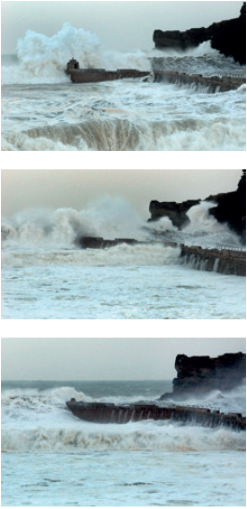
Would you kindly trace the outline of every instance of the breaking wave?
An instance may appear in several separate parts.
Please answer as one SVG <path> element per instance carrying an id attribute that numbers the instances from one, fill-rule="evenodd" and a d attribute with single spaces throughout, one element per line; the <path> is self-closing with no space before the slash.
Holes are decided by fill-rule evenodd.
<path id="1" fill-rule="evenodd" d="M 128 53 L 123 53 L 111 50 L 106 50 L 102 45 L 100 40 L 97 35 L 84 30 L 83 28 L 78 29 L 74 28 L 68 23 L 64 23 L 62 29 L 56 34 L 51 37 L 28 30 L 23 38 L 18 41 L 17 48 L 17 55 L 19 64 L 17 68 L 16 63 L 9 59 L 3 59 L 4 66 L 2 74 L 2 84 L 27 83 L 70 83 L 70 78 L 66 76 L 64 72 L 67 62 L 74 56 L 80 63 L 80 67 L 100 68 L 105 67 L 109 69 L 124 68 L 137 68 L 141 70 L 147 70 L 151 69 L 150 62 L 145 53 L 139 50 Z"/>
<path id="2" fill-rule="evenodd" d="M 133 121 L 127 118 L 117 118 L 111 115 L 110 109 L 103 109 L 97 113 L 97 118 L 86 119 L 82 122 L 72 123 L 63 122 L 59 125 L 48 125 L 44 127 L 34 127 L 17 133 L 13 132 L 6 134 L 2 141 L 2 150 L 7 151 L 17 150 L 24 151 L 52 151 L 56 150 L 64 151 L 151 151 L 155 150 L 182 151 L 192 150 L 194 151 L 221 150 L 227 151 L 236 150 L 245 143 L 244 133 L 242 127 L 238 127 L 234 119 L 228 118 L 227 124 L 219 118 L 209 125 L 205 124 L 205 120 L 192 118 L 156 121 L 143 121 L 139 118 Z M 120 117 L 126 115 L 124 110 L 119 112 Z M 87 117 L 87 112 L 81 110 L 81 115 L 85 114 Z M 93 111 L 92 117 L 96 116 Z M 241 92 L 235 91 L 236 94 Z"/>
<path id="3" fill-rule="evenodd" d="M 199 451 L 245 450 L 245 432 L 236 432 L 223 428 L 213 429 L 189 425 L 183 425 L 166 421 L 157 421 L 147 420 L 123 425 L 111 424 L 105 425 L 85 422 L 78 419 L 66 408 L 65 401 L 73 397 L 85 401 L 94 401 L 84 393 L 73 388 L 64 386 L 40 391 L 36 389 L 8 389 L 2 391 L 2 452 L 80 452 L 92 450 L 103 451 L 129 451 L 133 450 L 182 452 Z M 244 387 L 240 388 L 230 393 L 220 393 L 222 398 L 226 400 L 225 408 L 230 411 L 232 407 L 231 398 L 240 398 L 244 406 Z M 97 401 L 109 401 L 117 404 L 145 399 L 140 395 L 133 398 L 128 398 L 124 396 L 97 398 Z M 204 402 L 210 403 L 210 399 L 214 399 L 214 407 L 217 398 L 214 393 L 210 393 Z"/>
<path id="4" fill-rule="evenodd" d="M 80 423 L 80 426 L 63 428 L 62 426 L 48 428 L 40 426 L 33 429 L 23 430 L 7 429 L 3 431 L 2 442 L 2 452 L 40 452 L 44 453 L 61 452 L 110 451 L 158 451 L 181 452 L 240 450 L 245 450 L 245 432 L 237 433 L 222 428 L 214 430 L 192 426 L 181 426 L 165 422 L 160 424 L 143 421 L 137 424 L 131 423 L 123 426 L 115 424 L 106 426 Z"/>

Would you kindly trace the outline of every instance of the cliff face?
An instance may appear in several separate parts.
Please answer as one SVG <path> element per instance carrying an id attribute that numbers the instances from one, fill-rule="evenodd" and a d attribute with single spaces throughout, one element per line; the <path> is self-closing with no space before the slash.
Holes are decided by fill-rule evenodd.
<path id="1" fill-rule="evenodd" d="M 246 171 L 244 169 L 236 191 L 208 196 L 205 201 L 213 201 L 216 205 L 209 209 L 209 213 L 215 217 L 220 223 L 227 223 L 229 227 L 239 235 L 244 244 L 246 240 Z M 159 202 L 156 200 L 150 201 L 149 210 L 151 214 L 149 221 L 157 220 L 164 216 L 167 216 L 177 228 L 181 229 L 188 223 L 189 219 L 186 213 L 193 206 L 199 204 L 201 200 L 197 199 L 198 200 L 188 200 L 182 203 L 170 202 Z"/>
<path id="2" fill-rule="evenodd" d="M 226 56 L 232 56 L 235 60 L 241 64 L 246 64 L 246 3 L 244 3 L 241 9 L 239 18 L 214 23 L 207 28 L 193 28 L 182 32 L 177 30 L 169 31 L 155 30 L 153 36 L 153 40 L 157 49 L 172 48 L 184 50 L 190 47 L 195 47 L 210 39 L 212 48 L 216 49 Z"/>
<path id="3" fill-rule="evenodd" d="M 177 372 L 177 376 L 173 381 L 173 394 L 166 393 L 159 399 L 165 399 L 172 396 L 174 398 L 192 394 L 197 395 L 216 389 L 221 390 L 230 390 L 239 385 L 246 376 L 246 355 L 240 352 L 235 354 L 230 353 L 214 358 L 207 356 L 199 356 L 188 357 L 185 355 L 177 355 L 175 363 L 175 368 Z"/>
<path id="4" fill-rule="evenodd" d="M 209 210 L 210 214 L 211 214 L 216 218 L 218 222 L 224 223 L 227 222 L 230 228 L 240 235 L 244 243 L 246 240 L 246 170 L 243 170 L 243 173 L 239 183 L 236 191 L 217 195 L 213 196 L 209 196 L 206 200 L 209 201 L 213 201 L 218 204 Z"/>

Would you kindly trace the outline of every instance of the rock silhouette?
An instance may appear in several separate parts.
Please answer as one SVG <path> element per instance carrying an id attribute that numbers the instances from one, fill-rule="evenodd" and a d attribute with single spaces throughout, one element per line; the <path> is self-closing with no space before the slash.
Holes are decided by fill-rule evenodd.
<path id="1" fill-rule="evenodd" d="M 239 385 L 246 377 L 246 354 L 240 353 L 227 353 L 221 356 L 214 358 L 207 356 L 196 356 L 188 357 L 185 355 L 177 355 L 175 362 L 175 368 L 177 372 L 177 376 L 173 381 L 173 392 L 162 395 L 160 400 L 166 399 L 172 397 L 173 399 L 177 397 L 195 395 L 200 395 L 215 389 L 220 390 L 230 390 Z"/>
<path id="2" fill-rule="evenodd" d="M 208 196 L 204 201 L 215 202 L 215 205 L 209 209 L 209 214 L 213 216 L 221 223 L 227 223 L 230 229 L 238 234 L 243 244 L 246 242 L 246 170 L 243 170 L 237 189 L 234 191 L 226 193 L 220 193 Z M 149 210 L 151 216 L 148 221 L 154 221 L 158 220 L 162 217 L 167 216 L 178 229 L 180 230 L 188 224 L 189 220 L 187 213 L 192 206 L 197 205 L 201 202 L 202 199 L 188 200 L 181 203 L 171 202 L 160 202 L 156 200 L 150 201 Z"/>
<path id="3" fill-rule="evenodd" d="M 246 63 L 246 3 L 244 2 L 240 12 L 240 17 L 215 23 L 214 23 L 207 28 L 203 27 L 199 28 L 194 28 L 184 31 L 175 30 L 169 31 L 155 30 L 153 36 L 153 40 L 155 44 L 155 48 L 160 49 L 170 48 L 184 50 L 188 48 L 195 47 L 204 42 L 209 40 L 211 44 L 211 47 L 218 50 L 227 57 L 230 56 L 242 65 Z"/>

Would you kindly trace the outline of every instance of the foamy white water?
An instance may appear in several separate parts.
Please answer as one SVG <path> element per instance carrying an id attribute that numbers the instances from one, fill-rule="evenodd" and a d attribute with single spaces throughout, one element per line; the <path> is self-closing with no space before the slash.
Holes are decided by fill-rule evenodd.
<path id="1" fill-rule="evenodd" d="M 145 401 L 153 402 L 164 392 L 171 390 L 171 382 L 40 382 L 4 382 L 2 388 L 2 505 L 103 505 L 114 506 L 172 505 L 245 506 L 245 431 L 238 432 L 222 427 L 213 429 L 164 421 L 143 421 L 121 425 L 104 425 L 84 422 L 75 417 L 65 406 L 65 401 L 72 397 L 86 401 L 102 401 L 118 403 Z M 199 402 L 203 406 L 228 411 L 239 411 L 245 414 L 245 387 L 241 385 L 231 392 L 214 391 Z M 192 397 L 189 404 L 198 404 Z"/>
<path id="2" fill-rule="evenodd" d="M 245 318 L 245 303 L 246 281 L 244 277 L 228 276 L 202 270 L 194 270 L 192 266 L 180 264 L 180 247 L 164 246 L 163 241 L 169 240 L 208 247 L 227 247 L 231 249 L 242 249 L 239 238 L 224 225 L 220 224 L 207 213 L 211 204 L 203 202 L 189 210 L 190 224 L 179 232 L 167 217 L 153 223 L 144 222 L 125 200 L 107 198 L 95 205 L 79 212 L 73 209 L 45 210 L 31 210 L 20 212 L 12 218 L 2 218 L 2 318 L 213 318 Z M 100 236 L 106 239 L 131 238 L 151 243 L 134 245 L 122 244 L 106 249 L 81 249 L 76 243 L 76 239 L 86 235 Z"/>
<path id="3" fill-rule="evenodd" d="M 246 116 L 245 112 L 246 86 L 242 85 L 238 90 L 224 93 L 210 93 L 206 87 L 182 86 L 160 83 L 153 83 L 152 79 L 132 79 L 94 84 L 72 84 L 64 72 L 67 62 L 72 56 L 76 57 L 82 67 L 99 67 L 108 69 L 125 68 L 136 68 L 142 70 L 151 70 L 151 59 L 163 56 L 163 62 L 158 64 L 166 69 L 189 73 L 201 73 L 207 75 L 245 75 L 245 66 L 241 66 L 229 58 L 224 57 L 210 47 L 210 43 L 204 43 L 199 47 L 184 53 L 172 51 L 162 52 L 155 50 L 148 52 L 137 50 L 127 53 L 106 50 L 96 35 L 81 29 L 75 29 L 66 23 L 58 33 L 50 37 L 28 30 L 24 38 L 18 42 L 17 58 L 2 58 L 2 150 L 153 150 L 245 150 Z"/>

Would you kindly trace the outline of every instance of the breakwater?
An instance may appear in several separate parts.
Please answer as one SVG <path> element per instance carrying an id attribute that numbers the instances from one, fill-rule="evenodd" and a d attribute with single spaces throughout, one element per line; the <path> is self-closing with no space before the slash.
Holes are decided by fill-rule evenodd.
<path id="1" fill-rule="evenodd" d="M 218 76 L 212 76 L 208 77 L 201 74 L 191 74 L 181 73 L 169 71 L 154 71 L 154 75 L 155 81 L 160 82 L 165 82 L 180 85 L 193 85 L 199 87 L 207 87 L 209 92 L 225 92 L 238 89 L 242 85 L 246 83 L 246 79 L 244 77 Z"/>
<path id="2" fill-rule="evenodd" d="M 193 269 L 210 271 L 214 271 L 223 274 L 229 275 L 246 276 L 246 251 L 242 250 L 237 251 L 228 249 L 218 249 L 214 248 L 210 249 L 197 246 L 188 246 L 181 244 L 181 256 L 182 263 L 189 264 Z"/>
<path id="3" fill-rule="evenodd" d="M 101 237 L 78 236 L 75 241 L 76 245 L 83 249 L 102 249 L 111 248 L 121 244 L 136 245 L 143 245 L 144 249 L 146 245 L 155 245 L 160 244 L 166 247 L 180 248 L 181 251 L 179 259 L 181 263 L 188 264 L 193 268 L 197 270 L 215 271 L 222 274 L 231 275 L 246 276 L 246 251 L 242 250 L 218 249 L 215 248 L 211 249 L 205 248 L 198 246 L 188 246 L 174 242 L 156 241 L 139 241 L 127 238 L 105 239 Z"/>
<path id="4" fill-rule="evenodd" d="M 218 411 L 212 411 L 206 408 L 191 407 L 185 406 L 165 407 L 161 407 L 157 405 L 140 404 L 120 405 L 97 403 L 90 403 L 78 402 L 73 398 L 69 401 L 65 403 L 75 416 L 85 421 L 94 422 L 105 424 L 111 423 L 118 424 L 125 424 L 131 421 L 134 422 L 147 419 L 162 420 L 169 420 L 178 421 L 186 424 L 191 423 L 210 427 L 225 426 L 238 430 L 242 430 L 246 429 L 246 418 L 240 414 L 234 413 L 225 414 Z"/>

